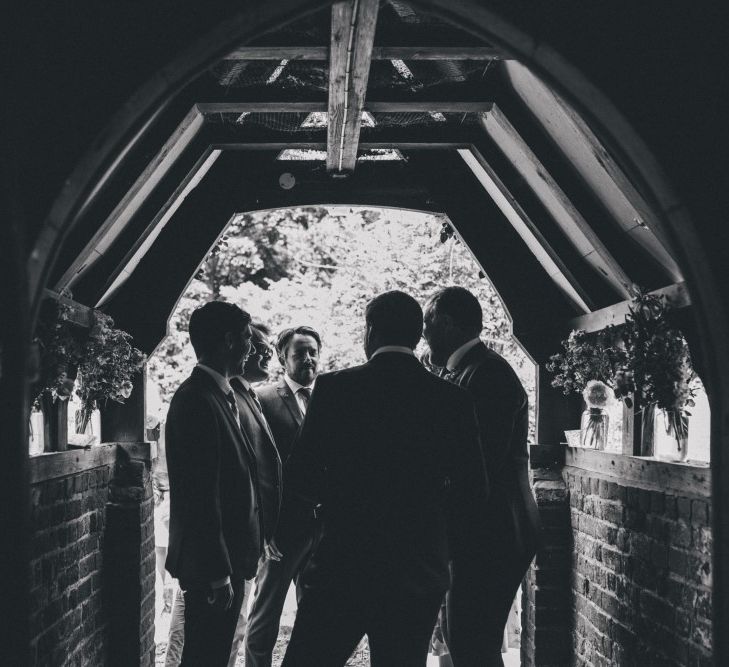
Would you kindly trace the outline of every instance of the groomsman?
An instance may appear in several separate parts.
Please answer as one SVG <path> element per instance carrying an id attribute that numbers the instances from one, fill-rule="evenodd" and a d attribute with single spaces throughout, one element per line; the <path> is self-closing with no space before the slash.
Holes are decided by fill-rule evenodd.
<path id="1" fill-rule="evenodd" d="M 278 522 L 281 503 L 282 483 L 281 485 L 282 464 L 271 428 L 266 418 L 258 394 L 251 384 L 268 379 L 268 364 L 272 355 L 271 349 L 266 340 L 267 327 L 257 323 L 252 325 L 252 350 L 243 372 L 231 378 L 230 383 L 235 392 L 240 418 L 241 427 L 251 442 L 256 456 L 261 507 L 260 507 L 264 532 L 264 542 L 267 548 L 272 541 Z"/>
<path id="2" fill-rule="evenodd" d="M 285 667 L 342 667 L 364 634 L 368 634 L 372 666 L 410 667 L 424 664 L 439 605 L 449 583 L 447 535 L 449 517 L 465 515 L 487 495 L 487 484 L 472 400 L 467 393 L 427 372 L 412 353 L 422 334 L 422 309 L 412 297 L 398 290 L 376 296 L 366 307 L 365 349 L 367 364 L 319 376 L 305 419 L 286 466 L 285 479 L 292 491 L 313 503 L 322 502 L 322 536 L 302 576 L 303 591 L 292 635 L 283 663 Z"/>
<path id="3" fill-rule="evenodd" d="M 249 614 L 246 641 L 246 665 L 250 667 L 270 667 L 274 648 L 279 629 L 280 618 L 291 581 L 297 581 L 297 598 L 302 591 L 298 583 L 299 575 L 318 539 L 320 523 L 314 505 L 297 499 L 283 490 L 284 506 L 271 549 L 275 557 L 262 561 L 258 570 L 253 601 Z M 278 358 L 285 371 L 283 379 L 276 384 L 259 389 L 259 398 L 271 429 L 282 460 L 288 457 L 294 439 L 303 421 L 318 370 L 322 339 L 316 330 L 306 326 L 286 329 L 279 334 L 276 344 Z"/>
<path id="4" fill-rule="evenodd" d="M 501 650 L 504 629 L 514 597 L 536 551 L 538 528 L 538 512 L 528 479 L 528 408 L 526 392 L 508 362 L 481 342 L 482 310 L 477 298 L 463 287 L 449 287 L 439 291 L 430 298 L 425 307 L 424 334 L 430 348 L 432 364 L 448 368 L 446 378 L 468 391 L 475 401 L 491 492 L 487 510 L 470 532 L 465 543 L 454 545 L 453 580 L 447 603 L 448 647 L 455 667 L 473 666 L 490 667 L 503 665 Z"/>
<path id="5" fill-rule="evenodd" d="M 269 377 L 269 362 L 273 355 L 272 349 L 267 341 L 270 331 L 265 325 L 256 322 L 251 325 L 252 335 L 252 349 L 245 364 L 242 375 L 231 378 L 231 386 L 235 389 L 241 420 L 241 426 L 251 441 L 256 455 L 262 515 L 264 528 L 264 558 L 259 563 L 257 578 L 266 558 L 277 557 L 272 546 L 272 540 L 278 521 L 281 504 L 282 486 L 282 465 L 269 423 L 261 409 L 260 397 L 251 385 L 266 381 Z M 228 667 L 232 667 L 236 664 L 238 653 L 245 640 L 247 629 L 246 609 L 242 609 L 235 633 Z"/>
<path id="6" fill-rule="evenodd" d="M 181 666 L 202 666 L 225 667 L 228 663 L 234 632 L 245 593 L 245 580 L 253 577 L 263 546 L 263 525 L 259 510 L 260 503 L 255 452 L 251 443 L 240 427 L 238 406 L 228 379 L 242 371 L 251 343 L 250 316 L 235 305 L 214 301 L 195 310 L 190 318 L 189 336 L 199 362 L 190 377 L 178 388 L 170 405 L 167 421 L 167 455 L 171 503 L 167 571 L 179 580 L 185 599 L 184 623 L 185 637 Z"/>

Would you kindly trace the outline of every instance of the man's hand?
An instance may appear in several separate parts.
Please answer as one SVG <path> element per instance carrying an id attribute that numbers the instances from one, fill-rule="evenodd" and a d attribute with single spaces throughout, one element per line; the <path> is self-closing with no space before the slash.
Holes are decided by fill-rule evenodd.
<path id="1" fill-rule="evenodd" d="M 217 610 L 221 611 L 225 611 L 229 610 L 232 604 L 234 595 L 232 584 L 228 581 L 221 586 L 212 589 L 207 598 L 208 603 Z"/>
<path id="2" fill-rule="evenodd" d="M 280 561 L 283 555 L 281 553 L 278 549 L 274 541 L 273 540 L 264 545 L 264 554 L 266 559 L 274 561 Z"/>

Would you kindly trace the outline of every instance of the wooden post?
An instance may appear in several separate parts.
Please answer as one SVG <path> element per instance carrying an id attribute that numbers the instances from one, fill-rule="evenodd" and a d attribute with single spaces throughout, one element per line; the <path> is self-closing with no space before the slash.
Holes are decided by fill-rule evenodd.
<path id="1" fill-rule="evenodd" d="M 145 442 L 145 427 L 146 414 L 145 393 L 146 373 L 142 370 L 133 380 L 134 387 L 130 396 L 123 404 L 108 401 L 101 411 L 101 442 Z"/>
<path id="2" fill-rule="evenodd" d="M 565 441 L 564 431 L 579 428 L 580 422 L 580 403 L 577 397 L 564 396 L 561 391 L 551 386 L 552 375 L 540 364 L 537 369 L 536 398 L 537 411 L 536 416 L 536 442 L 540 445 L 551 445 L 556 446 Z"/>

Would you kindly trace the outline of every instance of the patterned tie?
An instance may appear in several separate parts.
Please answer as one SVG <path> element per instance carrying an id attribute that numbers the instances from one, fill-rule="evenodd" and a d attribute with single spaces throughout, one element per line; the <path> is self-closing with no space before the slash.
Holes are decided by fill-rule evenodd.
<path id="1" fill-rule="evenodd" d="M 301 397 L 301 401 L 299 404 L 302 410 L 302 412 L 305 416 L 308 406 L 309 400 L 311 396 L 311 388 L 307 387 L 302 387 L 297 390 L 297 394 Z"/>
<path id="2" fill-rule="evenodd" d="M 237 424 L 238 424 L 240 428 L 240 418 L 234 391 L 231 389 L 226 395 L 226 399 L 227 399 L 232 411 Z"/>
<path id="3" fill-rule="evenodd" d="M 260 414 L 263 415 L 263 411 L 262 406 L 255 391 L 251 386 L 248 391 L 249 394 L 252 400 L 256 406 Z"/>

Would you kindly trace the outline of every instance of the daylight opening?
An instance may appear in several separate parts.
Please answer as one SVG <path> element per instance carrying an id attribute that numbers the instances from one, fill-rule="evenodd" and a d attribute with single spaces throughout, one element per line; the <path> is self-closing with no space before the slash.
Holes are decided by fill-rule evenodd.
<path id="1" fill-rule="evenodd" d="M 535 365 L 513 336 L 510 318 L 497 292 L 443 215 L 398 209 L 334 206 L 266 210 L 235 215 L 184 291 L 169 321 L 168 334 L 150 358 L 147 367 L 148 402 L 160 424 L 160 455 L 156 464 L 155 483 L 163 500 L 156 508 L 155 529 L 158 564 L 156 619 L 157 655 L 163 655 L 168 641 L 176 642 L 173 602 L 180 596 L 161 565 L 164 561 L 169 517 L 163 495 L 167 485 L 164 451 L 164 423 L 167 406 L 178 386 L 190 373 L 197 362 L 186 331 L 192 311 L 209 300 L 220 299 L 237 304 L 252 314 L 253 320 L 268 326 L 272 340 L 286 326 L 309 325 L 322 335 L 320 373 L 364 363 L 363 337 L 364 307 L 370 298 L 386 290 L 402 289 L 422 303 L 441 286 L 460 285 L 472 291 L 480 301 L 484 315 L 483 341 L 509 361 L 528 393 L 530 410 L 529 443 L 535 442 Z M 521 627 L 518 593 L 503 637 L 507 664 L 518 664 Z M 296 592 L 292 584 L 283 610 L 273 664 L 282 657 L 296 614 Z M 365 638 L 347 665 L 367 665 L 369 656 Z M 271 360 L 268 379 L 259 386 L 280 380 L 284 371 L 276 359 Z M 438 638 L 433 643 L 429 665 L 438 665 Z M 415 352 L 422 357 L 428 351 L 422 340 Z M 239 654 L 237 665 L 244 664 Z"/>

